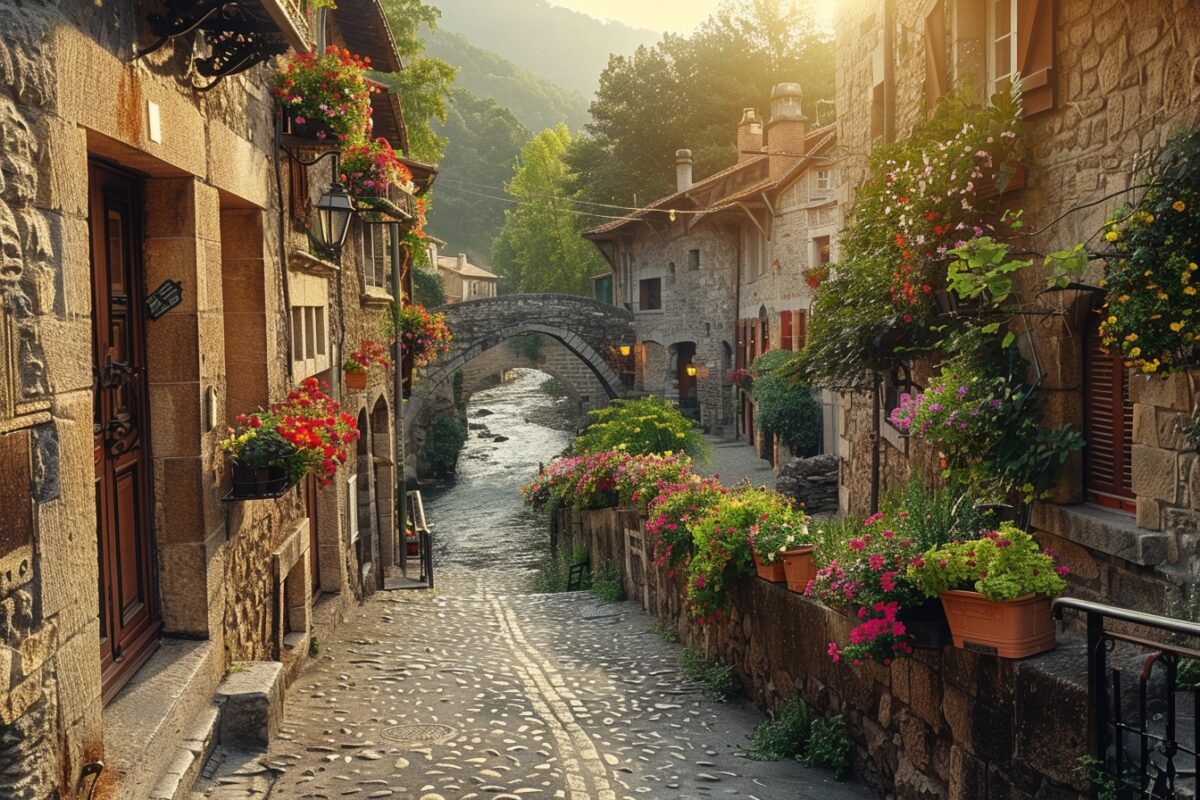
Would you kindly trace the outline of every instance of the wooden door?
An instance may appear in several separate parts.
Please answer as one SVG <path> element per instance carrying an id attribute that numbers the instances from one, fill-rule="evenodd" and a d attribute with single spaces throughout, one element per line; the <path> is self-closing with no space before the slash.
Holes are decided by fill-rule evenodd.
<path id="1" fill-rule="evenodd" d="M 321 592 L 319 560 L 319 543 L 318 502 L 319 485 L 316 476 L 310 475 L 305 478 L 303 485 L 304 502 L 309 525 L 311 592 L 312 600 L 315 602 Z"/>
<path id="2" fill-rule="evenodd" d="M 1127 369 L 1120 354 L 1115 354 L 1100 341 L 1097 319 L 1091 323 L 1085 343 L 1085 396 L 1084 433 L 1086 441 L 1084 457 L 1086 497 L 1089 501 L 1130 512 L 1136 512 L 1136 503 L 1132 487 L 1132 428 L 1133 408 L 1128 391 Z"/>
<path id="3" fill-rule="evenodd" d="M 156 648 L 161 626 L 154 577 L 150 519 L 149 428 L 145 362 L 143 289 L 141 272 L 140 201 L 137 180 L 97 164 L 91 164 L 89 216 L 93 299 L 94 451 L 96 499 L 102 684 L 104 701 L 112 697 Z"/>

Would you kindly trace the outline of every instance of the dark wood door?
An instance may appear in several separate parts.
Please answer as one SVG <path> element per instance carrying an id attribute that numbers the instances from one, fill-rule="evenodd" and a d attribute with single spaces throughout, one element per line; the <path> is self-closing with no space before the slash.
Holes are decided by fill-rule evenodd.
<path id="1" fill-rule="evenodd" d="M 320 593 L 319 542 L 318 505 L 319 487 L 316 476 L 310 475 L 305 478 L 303 485 L 304 503 L 309 524 L 310 552 L 311 593 L 314 603 Z"/>
<path id="2" fill-rule="evenodd" d="M 148 435 L 149 428 L 145 359 L 139 187 L 137 180 L 97 164 L 91 164 L 89 216 L 93 298 L 94 452 L 98 553 L 100 621 L 100 650 L 104 700 L 110 699 L 156 648 L 161 625 L 154 579 L 151 528 Z"/>
<path id="3" fill-rule="evenodd" d="M 1128 390 L 1127 369 L 1120 354 L 1111 352 L 1099 339 L 1098 319 L 1091 324 L 1085 343 L 1085 397 L 1084 432 L 1086 441 L 1084 456 L 1086 494 L 1089 501 L 1130 512 L 1136 512 L 1136 503 L 1132 487 L 1132 429 L 1133 409 Z"/>

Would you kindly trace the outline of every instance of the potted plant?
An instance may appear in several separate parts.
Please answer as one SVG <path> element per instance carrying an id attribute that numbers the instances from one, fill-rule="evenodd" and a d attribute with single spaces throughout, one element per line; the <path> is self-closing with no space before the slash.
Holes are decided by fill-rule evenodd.
<path id="1" fill-rule="evenodd" d="M 1053 552 L 1041 550 L 1030 534 L 1007 523 L 977 539 L 947 544 L 932 548 L 909 566 L 909 573 L 919 590 L 929 597 L 940 597 L 956 646 L 1009 658 L 1023 658 L 1053 648 L 1055 641 L 1055 629 L 1049 602 L 1066 588 L 1063 576 L 1070 571 L 1064 566 L 1056 566 Z"/>
<path id="2" fill-rule="evenodd" d="M 765 514 L 750 530 L 750 540 L 754 562 L 759 577 L 773 583 L 786 582 L 791 591 L 802 593 L 815 576 L 816 568 L 813 559 L 814 546 L 808 528 L 809 518 L 788 505 Z"/>
<path id="3" fill-rule="evenodd" d="M 348 460 L 348 446 L 360 437 L 356 422 L 335 400 L 324 393 L 316 378 L 308 378 L 284 400 L 252 414 L 237 416 L 237 428 L 230 428 L 221 446 L 229 462 L 232 482 L 231 496 L 236 499 L 255 499 L 277 496 L 298 483 L 308 474 L 318 475 L 321 485 L 329 485 L 338 468 Z"/>
<path id="4" fill-rule="evenodd" d="M 446 325 L 444 314 L 430 312 L 419 304 L 405 305 L 393 304 L 392 313 L 387 317 L 385 332 L 390 340 L 400 342 L 402 357 L 411 360 L 413 367 L 418 368 L 428 366 L 440 355 L 448 351 L 454 337 Z"/>
<path id="5" fill-rule="evenodd" d="M 830 268 L 828 264 L 823 264 L 815 266 L 809 267 L 802 270 L 801 274 L 809 288 L 816 291 L 829 276 L 830 272 Z"/>
<path id="6" fill-rule="evenodd" d="M 390 187 L 397 186 L 411 194 L 413 190 L 413 180 L 411 172 L 399 159 L 386 139 L 380 137 L 371 142 L 349 145 L 343 149 L 340 162 L 341 180 L 353 197 L 361 201 L 386 197 Z"/>
<path id="7" fill-rule="evenodd" d="M 343 364 L 344 379 L 348 389 L 355 390 L 364 390 L 367 385 L 367 371 L 372 364 L 387 367 L 392 363 L 389 357 L 385 346 L 373 340 L 364 340 L 357 351 L 350 354 Z"/>
<path id="8" fill-rule="evenodd" d="M 370 95 L 375 89 L 366 77 L 371 61 L 331 45 L 322 56 L 306 52 L 289 57 L 275 75 L 273 93 L 279 102 L 291 134 L 330 143 L 363 142 L 369 134 L 371 113 Z"/>
<path id="9" fill-rule="evenodd" d="M 729 373 L 730 382 L 736 387 L 745 391 L 752 390 L 753 378 L 749 370 L 742 368 L 736 368 Z"/>

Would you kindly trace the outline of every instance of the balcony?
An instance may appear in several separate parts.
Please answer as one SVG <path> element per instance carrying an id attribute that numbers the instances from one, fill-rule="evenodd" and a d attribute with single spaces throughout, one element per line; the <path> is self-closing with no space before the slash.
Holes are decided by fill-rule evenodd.
<path id="1" fill-rule="evenodd" d="M 303 52 L 309 49 L 309 42 L 313 39 L 309 21 L 310 10 L 308 0 L 258 0 L 290 47 L 297 52 Z"/>

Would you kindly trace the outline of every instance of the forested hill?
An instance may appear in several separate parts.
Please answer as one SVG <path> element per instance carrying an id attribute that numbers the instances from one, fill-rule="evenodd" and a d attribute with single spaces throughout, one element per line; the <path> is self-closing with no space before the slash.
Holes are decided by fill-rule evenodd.
<path id="1" fill-rule="evenodd" d="M 431 3 L 442 11 L 438 26 L 443 31 L 462 34 L 471 44 L 495 53 L 536 74 L 583 95 L 590 100 L 611 54 L 629 55 L 640 45 L 654 44 L 660 36 L 652 31 L 632 28 L 619 23 L 604 22 L 578 12 L 550 5 L 546 0 L 435 0 Z"/>
<path id="2" fill-rule="evenodd" d="M 464 89 L 479 98 L 487 98 L 510 110 L 523 125 L 534 132 L 563 122 L 574 130 L 580 130 L 587 120 L 588 101 L 579 91 L 566 89 L 552 81 L 535 74 L 492 52 L 475 46 L 462 35 L 439 29 L 428 34 L 425 39 L 428 55 L 442 59 L 459 69 L 454 85 L 456 89 Z"/>

